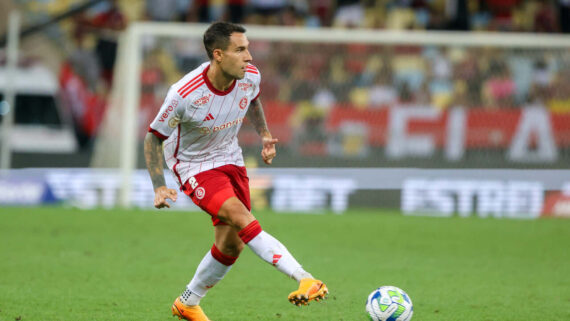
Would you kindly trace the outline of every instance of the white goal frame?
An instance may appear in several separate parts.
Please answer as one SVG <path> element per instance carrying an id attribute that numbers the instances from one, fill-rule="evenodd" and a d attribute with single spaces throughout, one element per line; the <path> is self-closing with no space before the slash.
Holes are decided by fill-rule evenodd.
<path id="1" fill-rule="evenodd" d="M 349 43 L 419 45 L 485 46 L 516 48 L 570 48 L 570 37 L 564 35 L 519 33 L 475 32 L 413 31 L 340 29 L 266 26 L 247 26 L 247 35 L 250 40 L 333 43 Z M 119 160 L 121 183 L 119 198 L 119 206 L 126 208 L 131 207 L 132 178 L 136 166 L 137 140 L 137 113 L 140 95 L 140 77 L 130 75 L 140 75 L 142 59 L 141 40 L 143 36 L 196 37 L 201 38 L 208 25 L 204 24 L 141 22 L 136 22 L 129 25 L 128 29 L 120 38 L 118 61 L 116 65 L 112 102 L 122 107 L 120 118 L 122 126 Z"/>

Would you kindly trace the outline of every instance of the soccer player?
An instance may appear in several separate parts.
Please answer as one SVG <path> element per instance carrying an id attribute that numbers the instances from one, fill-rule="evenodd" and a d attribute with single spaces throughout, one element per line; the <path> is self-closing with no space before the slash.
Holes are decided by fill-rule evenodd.
<path id="1" fill-rule="evenodd" d="M 177 201 L 177 191 L 166 187 L 163 172 L 163 156 L 183 192 L 196 204 L 211 216 L 214 226 L 215 242 L 199 264 L 193 277 L 183 293 L 176 299 L 172 307 L 173 314 L 181 319 L 197 321 L 209 321 L 199 305 L 200 301 L 212 287 L 224 277 L 236 260 L 245 245 L 262 259 L 299 283 L 299 288 L 288 295 L 289 301 L 296 305 L 306 305 L 310 301 L 324 299 L 328 292 L 326 285 L 304 270 L 283 244 L 263 230 L 251 212 L 248 180 L 241 149 L 238 145 L 237 134 L 245 116 L 253 124 L 261 138 L 262 146 L 261 157 L 265 163 L 270 164 L 276 155 L 275 145 L 278 141 L 268 129 L 259 96 L 260 90 L 260 71 L 251 63 L 252 57 L 248 49 L 248 40 L 243 27 L 228 22 L 218 22 L 211 25 L 204 34 L 203 42 L 210 61 L 204 63 L 186 75 L 171 87 L 158 114 L 151 124 L 144 142 L 144 154 L 155 192 L 154 206 L 158 208 L 171 207 L 166 200 Z"/>

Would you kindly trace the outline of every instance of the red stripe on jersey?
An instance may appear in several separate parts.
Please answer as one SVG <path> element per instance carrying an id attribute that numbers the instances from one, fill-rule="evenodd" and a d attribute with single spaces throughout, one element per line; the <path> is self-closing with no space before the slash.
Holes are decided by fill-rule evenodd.
<path id="1" fill-rule="evenodd" d="M 185 84 L 180 88 L 179 87 L 178 93 L 182 93 L 184 91 L 188 88 L 192 86 L 201 79 L 202 79 L 202 75 L 200 74 Z"/>
<path id="2" fill-rule="evenodd" d="M 245 71 L 251 73 L 256 74 L 260 74 L 256 71 L 251 69 L 248 69 Z"/>
<path id="3" fill-rule="evenodd" d="M 198 78 L 202 77 L 202 74 L 198 74 L 198 75 L 194 77 L 194 78 L 189 81 L 178 90 L 179 94 L 180 93 L 189 87 L 198 80 Z"/>
<path id="4" fill-rule="evenodd" d="M 247 68 L 250 69 L 257 71 L 258 71 L 256 67 L 253 65 L 248 65 Z"/>
<path id="5" fill-rule="evenodd" d="M 183 87 L 177 92 L 182 95 L 185 92 L 189 89 L 196 85 L 198 83 L 202 81 L 203 81 L 203 77 L 200 76 L 195 80 L 190 83 L 189 83 Z"/>
<path id="6" fill-rule="evenodd" d="M 202 79 L 201 81 L 187 91 L 185 93 L 181 94 L 182 98 L 186 98 L 190 93 L 194 91 L 198 88 L 202 86 L 204 83 L 204 82 Z"/>
<path id="7" fill-rule="evenodd" d="M 176 163 L 173 167 L 173 171 L 178 179 L 179 182 L 181 186 L 183 185 L 180 174 L 179 174 L 177 170 L 177 166 L 179 165 L 180 161 L 178 158 Z M 175 158 L 177 158 L 178 150 L 179 152 L 180 140 L 180 134 L 181 128 L 179 123 L 178 125 L 178 132 L 177 143 L 174 155 Z"/>
<path id="8" fill-rule="evenodd" d="M 156 130 L 150 127 L 149 128 L 148 132 L 152 133 L 153 134 L 158 138 L 162 140 L 165 140 L 169 137 L 162 134 Z"/>

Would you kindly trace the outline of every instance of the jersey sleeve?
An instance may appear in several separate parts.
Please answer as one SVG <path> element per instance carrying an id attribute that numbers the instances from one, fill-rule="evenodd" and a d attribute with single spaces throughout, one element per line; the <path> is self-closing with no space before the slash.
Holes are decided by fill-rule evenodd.
<path id="1" fill-rule="evenodd" d="M 261 91 L 260 85 L 261 81 L 261 74 L 259 70 L 255 66 L 251 65 L 248 66 L 248 71 L 254 83 L 254 88 L 251 101 L 255 101 L 259 96 Z"/>
<path id="2" fill-rule="evenodd" d="M 179 96 L 177 92 L 171 87 L 161 107 L 159 112 L 155 118 L 150 124 L 149 131 L 159 138 L 164 140 L 170 136 L 182 118 L 185 110 L 183 98 Z"/>

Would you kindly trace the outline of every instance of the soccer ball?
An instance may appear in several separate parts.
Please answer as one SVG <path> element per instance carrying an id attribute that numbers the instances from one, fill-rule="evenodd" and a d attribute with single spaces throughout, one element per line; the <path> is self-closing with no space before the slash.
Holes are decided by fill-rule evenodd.
<path id="1" fill-rule="evenodd" d="M 402 289 L 392 286 L 382 286 L 372 292 L 368 297 L 366 304 L 366 309 L 372 321 L 407 321 L 411 320 L 413 313 L 413 306 L 410 298 Z"/>

